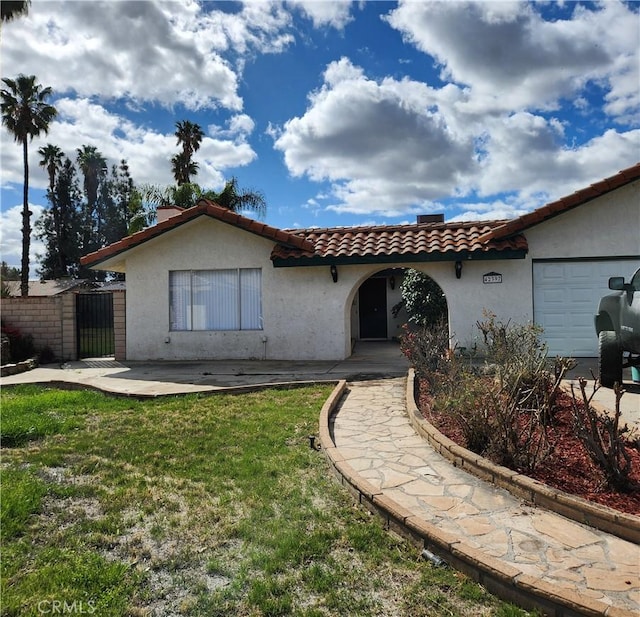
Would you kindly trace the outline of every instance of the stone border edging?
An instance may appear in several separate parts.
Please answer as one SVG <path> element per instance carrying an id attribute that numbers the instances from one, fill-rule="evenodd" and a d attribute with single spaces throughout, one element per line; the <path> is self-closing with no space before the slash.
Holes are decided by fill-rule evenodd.
<path id="1" fill-rule="evenodd" d="M 10 376 L 18 374 L 32 370 L 38 367 L 38 362 L 36 358 L 31 358 L 26 360 L 15 363 L 5 364 L 0 367 L 0 376 Z"/>
<path id="2" fill-rule="evenodd" d="M 496 464 L 471 451 L 460 446 L 437 430 L 431 423 L 424 419 L 415 402 L 415 371 L 411 368 L 408 373 L 406 396 L 407 411 L 411 422 L 418 434 L 425 438 L 440 454 L 455 465 L 481 479 L 503 488 L 515 496 L 535 505 L 557 513 L 577 522 L 582 523 L 636 544 L 640 544 L 640 517 L 620 512 L 612 508 L 591 502 L 551 487 L 507 468 Z"/>
<path id="3" fill-rule="evenodd" d="M 388 528 L 403 536 L 419 548 L 430 550 L 442 557 L 449 564 L 486 588 L 495 595 L 529 610 L 537 609 L 548 615 L 559 617 L 635 617 L 631 612 L 569 590 L 564 590 L 502 562 L 496 558 L 467 545 L 459 538 L 416 516 L 410 511 L 383 494 L 383 490 L 376 487 L 363 478 L 347 462 L 336 447 L 331 434 L 330 420 L 347 387 L 346 380 L 340 380 L 321 409 L 319 423 L 319 437 L 324 454 L 341 483 L 357 499 L 358 503 L 383 518 Z M 406 383 L 413 386 L 414 377 L 411 369 Z"/>

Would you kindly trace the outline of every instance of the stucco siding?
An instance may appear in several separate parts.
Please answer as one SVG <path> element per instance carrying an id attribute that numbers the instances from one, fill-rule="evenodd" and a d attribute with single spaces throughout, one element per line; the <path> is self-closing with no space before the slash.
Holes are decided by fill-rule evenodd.
<path id="1" fill-rule="evenodd" d="M 533 321 L 533 264 L 535 260 L 628 257 L 640 254 L 640 208 L 637 197 L 640 183 L 635 182 L 526 230 L 530 253 L 523 259 L 464 261 L 460 280 L 455 275 L 454 261 L 338 266 L 338 280 L 334 284 L 328 266 L 274 268 L 270 256 L 275 242 L 209 217 L 202 216 L 126 252 L 127 291 L 126 354 L 128 360 L 147 360 L 232 359 L 339 360 L 350 356 L 352 339 L 359 337 L 358 324 L 353 307 L 360 285 L 369 277 L 387 268 L 415 268 L 428 274 L 441 286 L 448 303 L 450 331 L 455 342 L 470 349 L 481 340 L 476 324 L 485 311 L 494 312 L 500 319 L 523 323 Z M 240 331 L 171 331 L 169 324 L 169 271 L 223 269 L 227 268 L 261 268 L 263 329 Z M 389 309 L 399 298 L 399 279 L 394 290 L 387 288 Z M 502 278 L 500 283 L 485 284 L 482 275 L 496 271 Z M 389 338 L 398 334 L 397 321 L 389 318 Z"/>
<path id="2" fill-rule="evenodd" d="M 338 267 L 338 283 L 333 283 L 328 266 L 274 268 L 270 259 L 272 242 L 220 222 L 204 217 L 145 244 L 130 253 L 127 259 L 127 360 L 243 359 L 338 360 L 350 356 L 352 339 L 358 336 L 352 320 L 352 305 L 362 282 L 384 268 L 374 265 L 350 265 Z M 169 270 L 235 268 L 262 268 L 262 301 L 264 324 L 263 331 L 169 331 Z M 451 333 L 460 345 L 471 347 L 479 337 L 475 324 L 487 309 L 505 318 L 522 319 L 531 318 L 531 286 L 523 272 L 526 267 L 524 260 L 465 261 L 461 279 L 455 278 L 454 262 L 400 263 L 396 267 L 411 267 L 424 271 L 440 285 L 447 298 Z M 502 284 L 483 285 L 482 276 L 489 271 L 499 271 L 503 276 Z M 398 293 L 389 295 L 389 306 L 394 303 Z M 394 326 L 389 332 L 389 337 L 398 333 L 393 321 Z"/>
<path id="3" fill-rule="evenodd" d="M 450 333 L 454 342 L 469 349 L 481 343 L 481 336 L 475 323 L 482 320 L 485 310 L 495 314 L 501 319 L 525 322 L 531 319 L 531 286 L 527 284 L 527 265 L 524 259 L 508 260 L 464 261 L 460 280 L 455 277 L 454 262 L 443 262 L 416 268 L 432 276 L 444 291 L 448 303 Z M 502 277 L 502 283 L 483 283 L 483 275 L 492 272 L 498 272 Z"/>
<path id="4" fill-rule="evenodd" d="M 532 319 L 532 295 L 530 277 L 522 274 L 527 268 L 525 260 L 509 260 L 464 261 L 461 279 L 456 279 L 454 262 L 397 263 L 393 267 L 412 268 L 426 273 L 441 287 L 447 300 L 450 334 L 456 344 L 470 348 L 476 343 L 480 343 L 480 335 L 475 323 L 483 318 L 483 312 L 487 310 L 506 320 L 526 321 Z M 362 282 L 382 269 L 378 266 L 344 266 L 339 268 L 339 274 L 349 292 L 345 299 L 345 306 L 349 309 L 347 322 L 350 329 L 355 325 L 351 319 L 350 307 Z M 496 271 L 502 274 L 502 284 L 483 284 L 483 274 Z"/>
<path id="5" fill-rule="evenodd" d="M 631 256 L 640 255 L 640 182 L 636 181 L 593 200 L 525 231 L 529 247 L 529 259 L 535 259 Z"/>
<path id="6" fill-rule="evenodd" d="M 216 358 L 220 359 L 261 358 L 276 359 L 336 359 L 346 357 L 344 320 L 336 317 L 342 315 L 343 308 L 339 293 L 331 279 L 328 267 L 275 269 L 270 259 L 273 242 L 206 217 L 201 217 L 132 251 L 127 260 L 128 311 L 127 316 L 127 359 L 132 360 L 160 359 L 171 360 Z M 263 330 L 174 332 L 169 330 L 169 270 L 223 269 L 226 268 L 262 268 L 262 303 L 264 323 Z"/>

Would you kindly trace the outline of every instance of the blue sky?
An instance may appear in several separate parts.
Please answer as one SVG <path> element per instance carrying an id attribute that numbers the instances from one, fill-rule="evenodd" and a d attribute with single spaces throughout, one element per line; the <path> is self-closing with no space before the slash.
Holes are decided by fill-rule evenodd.
<path id="1" fill-rule="evenodd" d="M 30 144 L 31 188 L 30 201 L 35 220 L 46 206 L 46 174 L 38 165 L 38 147 L 53 142 L 72 158 L 82 145 L 94 145 L 113 163 L 127 158 L 135 183 L 172 184 L 170 159 L 178 150 L 174 133 L 176 121 L 187 120 L 201 124 L 206 136 L 195 158 L 199 164 L 198 182 L 205 188 L 219 189 L 233 175 L 243 188 L 262 190 L 267 200 L 266 222 L 279 228 L 411 223 L 418 213 L 444 212 L 446 220 L 504 218 L 517 216 L 640 162 L 640 4 L 617 2 L 333 2 L 316 0 L 288 2 L 201 2 L 55 1 L 33 0 L 28 17 L 3 25 L 1 34 L 2 78 L 34 73 L 42 84 L 52 86 L 59 114 L 48 133 Z M 1 177 L 2 259 L 15 266 L 20 262 L 21 149 L 2 127 Z M 32 274 L 41 245 L 34 238 Z"/>

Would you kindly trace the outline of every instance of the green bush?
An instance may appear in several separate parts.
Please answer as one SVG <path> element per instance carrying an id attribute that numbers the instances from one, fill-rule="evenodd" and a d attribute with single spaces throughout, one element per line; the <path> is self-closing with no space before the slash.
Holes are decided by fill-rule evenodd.
<path id="1" fill-rule="evenodd" d="M 2 345 L 2 364 L 14 363 L 23 361 L 32 358 L 36 356 L 36 349 L 32 335 L 28 334 L 24 334 L 17 328 L 7 325 L 3 323 L 1 330 L 3 337 L 8 338 L 8 345 Z"/>
<path id="2" fill-rule="evenodd" d="M 466 361 L 451 347 L 446 325 L 408 329 L 402 339 L 402 348 L 421 379 L 425 380 L 434 399 L 433 404 L 434 411 L 452 416 L 461 428 L 468 448 L 506 466 L 527 471 L 533 470 L 550 452 L 547 429 L 552 423 L 561 382 L 567 371 L 574 366 L 573 361 L 561 358 L 548 361 L 546 345 L 541 341 L 542 328 L 534 324 L 515 324 L 499 321 L 493 313 L 485 312 L 483 320 L 476 323 L 484 338 L 485 365 L 480 367 Z"/>

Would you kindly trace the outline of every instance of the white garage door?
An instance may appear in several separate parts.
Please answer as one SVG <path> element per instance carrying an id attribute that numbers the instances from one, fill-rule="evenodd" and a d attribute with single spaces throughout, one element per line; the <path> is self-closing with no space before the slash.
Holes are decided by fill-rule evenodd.
<path id="1" fill-rule="evenodd" d="M 544 328 L 543 337 L 548 345 L 550 356 L 596 357 L 598 353 L 598 345 L 594 325 L 594 319 L 600 297 L 610 292 L 608 288 L 608 279 L 612 276 L 624 276 L 627 281 L 640 265 L 640 260 L 610 260 L 605 261 L 571 261 L 533 262 L 534 308 L 534 321 Z"/>

